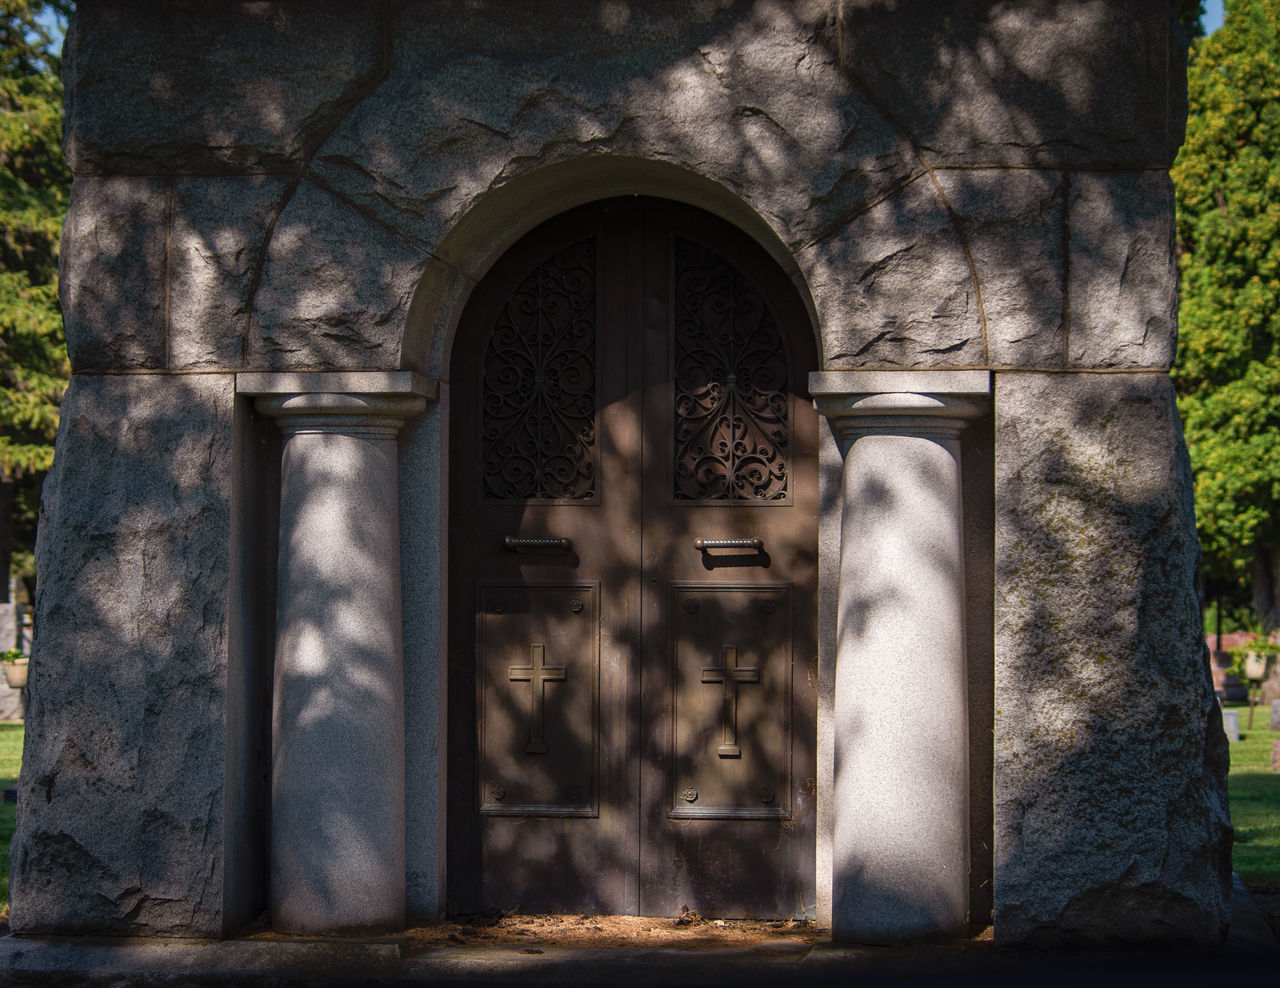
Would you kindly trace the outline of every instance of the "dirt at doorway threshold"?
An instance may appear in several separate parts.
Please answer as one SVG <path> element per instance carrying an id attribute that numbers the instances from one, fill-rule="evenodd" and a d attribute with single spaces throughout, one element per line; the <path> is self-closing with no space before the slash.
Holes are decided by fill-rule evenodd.
<path id="1" fill-rule="evenodd" d="M 805 952 L 819 943 L 830 943 L 829 931 L 810 921 L 769 921 L 705 918 L 689 911 L 675 918 L 605 915 L 528 915 L 492 912 L 476 916 L 450 917 L 439 923 L 406 930 L 412 949 L 467 945 L 520 945 L 532 953 L 545 946 L 594 948 L 631 947 L 644 949 L 745 947 L 755 953 L 781 955 Z"/>
<path id="2" fill-rule="evenodd" d="M 805 950 L 827 937 L 827 931 L 819 931 L 813 922 L 706 919 L 691 912 L 674 919 L 658 917 L 571 915 L 527 915 L 497 912 L 465 917 L 451 917 L 439 923 L 407 930 L 413 949 L 471 944 L 490 945 L 585 947 L 638 947 L 643 948 L 756 946 L 783 954 Z"/>
<path id="3" fill-rule="evenodd" d="M 794 920 L 772 921 L 706 918 L 689 911 L 677 917 L 643 917 L 620 915 L 524 914 L 494 911 L 468 916 L 450 916 L 428 925 L 414 926 L 389 938 L 405 945 L 410 954 L 433 949 L 472 946 L 511 946 L 536 955 L 547 947 L 588 948 L 628 947 L 642 950 L 739 948 L 765 956 L 800 955 L 821 944 L 830 945 L 830 932 L 812 921 Z M 246 939 L 291 940 L 298 938 L 268 930 L 264 916 L 245 935 Z M 993 933 L 990 927 L 965 942 L 990 947 Z"/>
<path id="4" fill-rule="evenodd" d="M 386 939 L 404 943 L 411 952 L 435 948 L 465 946 L 522 946 L 535 953 L 542 947 L 612 948 L 625 946 L 644 948 L 753 946 L 770 953 L 799 953 L 829 939 L 829 932 L 810 921 L 771 921 L 706 919 L 690 911 L 676 918 L 610 915 L 532 914 L 496 910 L 477 915 L 449 916 L 439 921 L 409 928 Z M 270 930 L 263 915 L 241 935 L 248 940 L 295 940 L 300 938 Z M 324 940 L 332 938 L 320 936 L 302 938 Z"/>

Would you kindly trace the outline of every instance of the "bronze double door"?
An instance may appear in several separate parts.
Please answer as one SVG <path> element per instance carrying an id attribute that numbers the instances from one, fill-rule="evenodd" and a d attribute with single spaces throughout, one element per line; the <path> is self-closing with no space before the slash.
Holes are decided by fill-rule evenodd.
<path id="1" fill-rule="evenodd" d="M 451 370 L 451 412 L 448 897 L 450 909 L 672 915 L 684 907 L 713 916 L 795 917 L 814 908 L 817 482 L 815 414 L 802 389 L 815 354 L 792 287 L 758 247 L 708 214 L 675 204 L 632 197 L 585 206 L 538 228 L 513 247 L 477 288 L 459 329 Z"/>

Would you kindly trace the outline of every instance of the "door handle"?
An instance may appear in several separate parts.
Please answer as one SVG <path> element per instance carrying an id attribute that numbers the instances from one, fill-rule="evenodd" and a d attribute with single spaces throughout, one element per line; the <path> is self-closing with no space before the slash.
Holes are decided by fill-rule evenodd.
<path id="1" fill-rule="evenodd" d="M 516 552 L 524 551 L 559 552 L 572 552 L 572 540 L 564 537 L 522 538 L 507 536 L 503 540 L 504 547 L 509 551 Z"/>
<path id="2" fill-rule="evenodd" d="M 704 551 L 712 549 L 745 549 L 757 551 L 763 549 L 763 541 L 759 538 L 731 539 L 708 539 L 699 537 L 694 540 L 694 548 L 699 551 Z"/>

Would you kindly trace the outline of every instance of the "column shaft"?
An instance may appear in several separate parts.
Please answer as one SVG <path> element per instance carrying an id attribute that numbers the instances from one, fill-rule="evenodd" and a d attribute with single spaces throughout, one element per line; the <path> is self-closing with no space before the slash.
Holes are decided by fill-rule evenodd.
<path id="1" fill-rule="evenodd" d="M 853 438 L 845 460 L 835 708 L 835 881 L 833 885 L 833 931 L 838 938 L 861 942 L 896 942 L 961 933 L 966 922 L 968 901 L 968 767 L 967 682 L 964 651 L 963 572 L 958 440 L 953 438 L 866 434 Z"/>
<path id="2" fill-rule="evenodd" d="M 421 399 L 309 395 L 259 401 L 259 407 L 277 416 L 286 438 L 282 457 L 277 632 L 273 702 L 270 916 L 274 929 L 297 934 L 395 930 L 403 927 L 405 880 L 404 727 L 396 435 L 404 413 L 421 407 Z"/>
<path id="3" fill-rule="evenodd" d="M 963 517 L 959 436 L 965 421 L 983 413 L 990 377 L 974 372 L 826 372 L 811 376 L 817 408 L 831 419 L 844 452 L 834 711 L 832 933 L 837 942 L 900 943 L 963 935 L 969 906 L 969 854 L 968 679 L 965 656 Z"/>

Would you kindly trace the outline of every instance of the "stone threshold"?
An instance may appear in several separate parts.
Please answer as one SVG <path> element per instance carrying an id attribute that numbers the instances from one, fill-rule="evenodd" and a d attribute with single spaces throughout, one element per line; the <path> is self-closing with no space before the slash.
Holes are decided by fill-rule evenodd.
<path id="1" fill-rule="evenodd" d="M 1165 984 L 1203 983 L 1229 967 L 1233 977 L 1254 973 L 1272 976 L 1280 959 L 1280 945 L 1238 877 L 1233 888 L 1234 923 L 1223 947 L 1214 950 L 1164 946 L 1031 950 L 1004 949 L 984 940 L 897 947 L 838 946 L 823 937 L 811 944 L 757 942 L 753 944 L 598 948 L 514 943 L 435 946 L 411 950 L 411 934 L 366 938 L 258 936 L 225 940 L 140 938 L 0 936 L 0 985 L 302 985 L 325 984 L 469 986 L 485 984 L 563 984 L 751 986 L 756 985 L 906 985 L 963 980 L 990 986 L 1024 986 L 1031 977 L 1039 984 L 1075 984 L 1087 976 L 1096 986 L 1158 977 Z"/>

